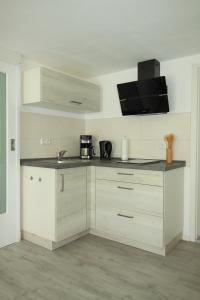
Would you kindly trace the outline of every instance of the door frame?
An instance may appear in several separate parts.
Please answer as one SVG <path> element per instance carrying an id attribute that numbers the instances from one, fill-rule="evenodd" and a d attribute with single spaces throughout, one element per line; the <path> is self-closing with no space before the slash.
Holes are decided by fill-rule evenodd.
<path id="1" fill-rule="evenodd" d="M 200 188 L 198 184 L 200 177 L 200 170 L 198 170 L 198 166 L 200 158 L 198 154 L 199 153 L 200 139 L 199 132 L 200 134 L 200 63 L 193 65 L 192 76 L 192 96 L 191 119 L 191 183 L 190 181 L 191 190 L 190 194 L 191 198 L 191 203 L 190 224 L 191 228 L 190 229 L 190 241 L 196 241 L 198 237 L 198 229 L 197 225 L 198 219 L 198 201 L 200 201 Z"/>
<path id="2" fill-rule="evenodd" d="M 6 75 L 6 104 L 7 114 L 9 111 L 9 117 L 7 115 L 6 122 L 6 136 L 7 140 L 6 145 L 7 150 L 6 151 L 7 156 L 6 157 L 6 187 L 7 191 L 6 208 L 6 213 L 0 215 L 0 228 L 3 229 L 0 233 L 0 248 L 9 244 L 17 242 L 20 240 L 20 156 L 19 141 L 20 107 L 20 69 L 19 65 L 13 65 L 0 61 L 0 72 L 5 73 Z M 15 151 L 13 152 L 10 151 L 10 139 L 14 138 L 16 147 Z M 10 122 L 10 118 L 13 118 L 14 120 L 12 124 Z"/>

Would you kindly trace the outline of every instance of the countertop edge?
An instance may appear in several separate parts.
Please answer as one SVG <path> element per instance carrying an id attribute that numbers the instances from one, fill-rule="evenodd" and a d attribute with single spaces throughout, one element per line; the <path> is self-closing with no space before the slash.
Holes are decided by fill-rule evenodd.
<path id="1" fill-rule="evenodd" d="M 60 165 L 53 163 L 51 163 L 51 160 L 56 158 L 34 158 L 32 159 L 21 159 L 20 162 L 21 166 L 27 166 L 44 168 L 60 170 L 60 169 L 64 169 L 82 167 L 90 167 L 88 166 L 101 167 L 119 168 L 128 169 L 145 170 L 154 171 L 159 171 L 164 172 L 179 168 L 185 167 L 187 162 L 180 160 L 173 161 L 171 164 L 166 164 L 166 161 L 162 160 L 158 162 L 146 164 L 128 164 L 118 163 L 116 162 L 120 159 L 118 158 L 114 158 L 110 160 L 103 160 L 96 158 L 92 160 L 84 161 L 84 164 L 80 159 L 80 162 L 73 163 L 69 163 Z M 49 159 L 49 163 L 45 163 L 45 164 L 39 161 L 46 160 L 47 160 Z M 78 159 L 78 157 L 70 157 L 65 160 L 72 159 Z"/>

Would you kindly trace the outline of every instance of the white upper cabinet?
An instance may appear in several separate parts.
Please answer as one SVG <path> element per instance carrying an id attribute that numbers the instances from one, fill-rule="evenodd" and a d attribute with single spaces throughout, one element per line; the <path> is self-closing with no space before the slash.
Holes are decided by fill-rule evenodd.
<path id="1" fill-rule="evenodd" d="M 100 111 L 100 88 L 99 86 L 89 82 L 75 78 L 65 74 L 42 67 L 35 68 L 24 71 L 23 76 L 23 103 L 27 105 L 42 107 L 52 109 L 62 110 L 72 112 L 78 112 L 82 113 L 87 112 L 96 112 Z"/>

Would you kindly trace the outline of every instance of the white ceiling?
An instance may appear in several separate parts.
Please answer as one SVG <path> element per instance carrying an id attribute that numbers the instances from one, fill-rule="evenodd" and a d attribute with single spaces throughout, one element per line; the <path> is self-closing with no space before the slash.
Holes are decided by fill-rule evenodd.
<path id="1" fill-rule="evenodd" d="M 200 53 L 200 0 L 0 0 L 0 45 L 21 53 L 26 57 L 42 64 L 50 66 L 78 76 L 89 77 L 135 67 L 138 61 L 155 58 L 161 61 L 183 56 Z"/>

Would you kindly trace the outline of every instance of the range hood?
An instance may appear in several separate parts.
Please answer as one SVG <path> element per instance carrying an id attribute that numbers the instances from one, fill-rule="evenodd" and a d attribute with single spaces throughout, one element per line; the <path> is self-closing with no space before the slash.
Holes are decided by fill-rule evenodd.
<path id="1" fill-rule="evenodd" d="M 152 114 L 161 113 L 165 113 L 169 112 L 169 108 L 167 92 L 167 88 L 165 76 L 160 76 L 160 64 L 158 60 L 154 59 L 148 61 L 138 62 L 138 81 L 129 82 L 120 84 L 117 84 L 117 86 L 120 102 L 122 113 L 124 115 Z"/>

